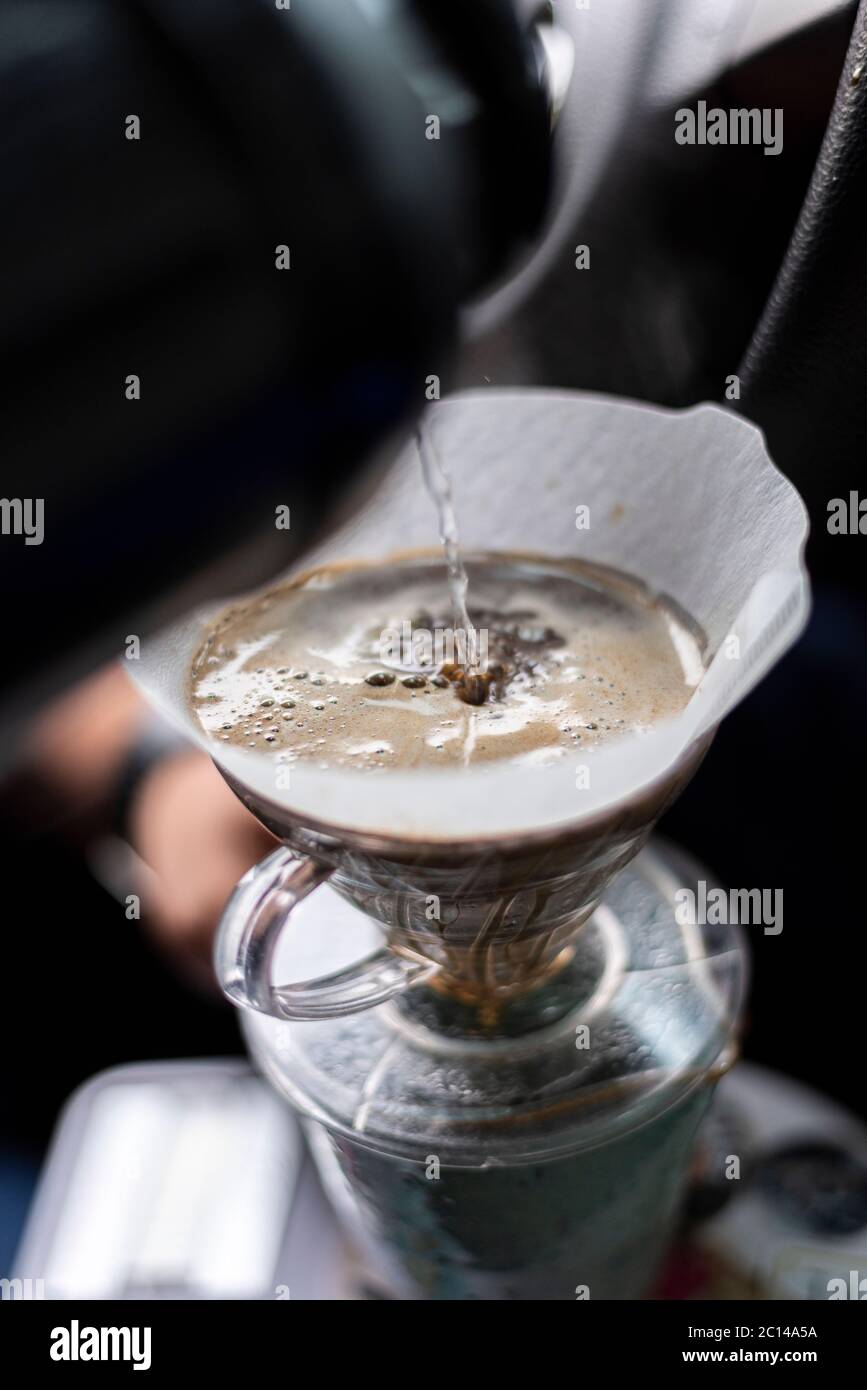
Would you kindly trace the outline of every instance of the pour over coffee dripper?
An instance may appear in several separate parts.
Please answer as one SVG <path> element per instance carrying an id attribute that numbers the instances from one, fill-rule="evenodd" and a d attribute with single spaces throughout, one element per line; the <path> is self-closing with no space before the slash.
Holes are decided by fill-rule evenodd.
<path id="1" fill-rule="evenodd" d="M 645 1287 L 673 1222 L 691 1140 L 735 1031 L 742 988 L 742 949 L 735 930 L 679 922 L 672 906 L 679 879 L 669 864 L 641 850 L 656 820 L 699 765 L 719 721 L 797 635 L 806 613 L 803 507 L 767 458 L 756 430 L 713 406 L 678 414 L 596 399 L 530 392 L 455 398 L 430 413 L 439 453 L 451 469 L 465 547 L 528 551 L 627 568 L 698 620 L 714 660 L 683 715 L 641 738 L 622 738 L 596 750 L 591 792 L 565 767 L 365 774 L 292 766 L 290 788 L 277 787 L 273 763 L 255 752 L 206 744 L 186 709 L 186 672 L 204 631 L 202 619 L 175 630 L 148 657 L 144 685 L 211 753 L 232 788 L 284 845 L 243 879 L 225 912 L 216 964 L 225 990 L 245 1010 L 251 1051 L 274 1083 L 312 1123 L 311 1139 L 331 1194 L 402 1292 L 445 1297 L 574 1297 L 574 1285 L 589 1283 L 593 1296 L 634 1296 Z M 322 562 L 357 561 L 429 542 L 433 521 L 412 460 L 405 460 L 361 518 L 315 557 Z M 353 964 L 299 983 L 274 983 L 271 968 L 285 958 L 291 978 L 295 911 L 321 935 L 324 966 L 330 937 L 364 935 L 375 920 L 385 942 Z M 584 501 L 600 521 L 589 531 L 575 532 L 575 506 Z"/>
<path id="2" fill-rule="evenodd" d="M 666 773 L 632 797 L 567 826 L 509 836 L 466 836 L 445 840 L 366 834 L 305 817 L 301 821 L 223 769 L 225 778 L 242 801 L 284 845 L 244 877 L 224 911 L 215 962 L 222 986 L 233 1002 L 283 1019 L 311 1020 L 373 1007 L 424 981 L 442 997 L 482 1012 L 485 1037 L 513 1027 L 509 1005 L 550 983 L 569 961 L 576 937 L 597 905 L 610 879 L 636 856 L 658 819 L 684 787 L 704 755 L 712 736 L 708 733 L 693 741 Z M 287 927 L 295 905 L 325 882 L 380 925 L 387 943 L 354 966 L 320 980 L 274 985 L 270 978 L 270 965 L 280 933 Z"/>

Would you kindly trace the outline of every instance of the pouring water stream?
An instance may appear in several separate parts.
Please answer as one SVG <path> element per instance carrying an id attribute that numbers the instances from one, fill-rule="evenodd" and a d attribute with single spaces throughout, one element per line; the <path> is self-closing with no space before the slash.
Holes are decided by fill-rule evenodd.
<path id="1" fill-rule="evenodd" d="M 470 674 L 478 671 L 480 664 L 478 635 L 468 613 L 467 604 L 468 578 L 461 554 L 459 534 L 455 517 L 450 477 L 436 451 L 430 433 L 422 423 L 416 433 L 417 446 L 427 490 L 437 510 L 441 540 L 447 565 L 450 596 L 458 633 L 463 632 L 465 648 L 465 667 Z"/>

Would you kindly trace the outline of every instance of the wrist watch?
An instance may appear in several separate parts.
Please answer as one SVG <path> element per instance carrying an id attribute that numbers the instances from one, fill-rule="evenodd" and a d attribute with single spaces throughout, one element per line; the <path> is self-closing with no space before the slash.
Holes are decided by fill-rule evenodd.
<path id="1" fill-rule="evenodd" d="M 131 811 L 141 784 L 150 771 L 168 758 L 184 752 L 194 752 L 195 745 L 171 725 L 152 712 L 144 715 L 137 735 L 127 754 L 115 786 L 110 824 L 114 834 L 128 843 L 132 843 L 131 826 Z"/>

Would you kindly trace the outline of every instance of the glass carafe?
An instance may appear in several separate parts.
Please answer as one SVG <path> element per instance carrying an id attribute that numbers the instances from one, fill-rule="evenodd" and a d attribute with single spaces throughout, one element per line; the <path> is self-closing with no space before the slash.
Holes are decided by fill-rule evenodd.
<path id="1" fill-rule="evenodd" d="M 438 988 L 436 977 L 414 984 L 373 1009 L 298 1023 L 254 1010 L 245 1012 L 245 1031 L 252 1054 L 271 1081 L 302 1114 L 325 1187 L 362 1248 L 398 1297 L 437 1299 L 528 1299 L 633 1298 L 648 1293 L 677 1219 L 693 1139 L 716 1080 L 732 1060 L 744 979 L 744 956 L 736 928 L 684 921 L 674 896 L 689 880 L 682 866 L 647 848 L 610 886 L 557 969 L 531 989 L 494 1005 Z M 285 937 L 276 963 L 280 974 L 314 973 L 358 952 L 370 920 L 324 887 L 303 911 L 311 916 Z"/>

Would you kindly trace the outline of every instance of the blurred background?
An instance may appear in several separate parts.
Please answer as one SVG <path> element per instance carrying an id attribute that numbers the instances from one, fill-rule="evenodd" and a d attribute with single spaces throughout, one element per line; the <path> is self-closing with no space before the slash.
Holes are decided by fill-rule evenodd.
<path id="1" fill-rule="evenodd" d="M 569 81 L 556 132 L 554 186 L 544 226 L 530 236 L 519 275 L 456 316 L 457 346 L 442 358 L 444 388 L 539 385 L 603 391 L 674 407 L 711 399 L 741 410 L 766 430 L 772 455 L 805 497 L 813 526 L 808 558 L 816 604 L 804 639 L 724 725 L 701 771 L 660 827 L 725 885 L 783 890 L 783 935 L 750 934 L 754 979 L 744 1055 L 808 1083 L 867 1119 L 858 1030 L 865 1011 L 860 791 L 867 771 L 867 603 L 862 538 L 828 533 L 828 503 L 862 487 L 863 441 L 863 258 L 832 220 L 804 260 L 804 227 L 816 229 L 809 199 L 825 197 L 814 172 L 839 91 L 858 6 L 822 0 L 593 0 L 585 7 L 522 5 L 522 17 L 557 27 L 571 40 Z M 58 1110 L 75 1087 L 98 1071 L 129 1061 L 241 1054 L 235 1011 L 216 993 L 209 965 L 213 931 L 231 886 L 270 844 L 205 759 L 155 727 L 120 670 L 99 669 L 59 691 L 19 728 L 17 758 L 0 785 L 5 903 L 6 1056 L 0 1113 L 0 1274 L 7 1270 Z M 232 416 L 234 433 L 215 429 L 224 403 L 217 374 L 202 398 L 213 428 L 178 430 L 172 453 L 205 492 L 216 491 L 258 451 L 274 472 L 289 467 L 286 413 L 251 400 Z M 672 138 L 675 111 L 703 99 L 711 106 L 783 108 L 786 134 L 779 156 L 751 146 L 682 148 Z M 347 471 L 341 463 L 305 490 L 308 535 L 346 495 Z M 150 868 L 140 919 L 130 915 L 122 886 L 130 851 Z M 863 182 L 843 172 L 848 224 L 862 227 Z M 271 572 L 294 559 L 298 531 L 285 540 L 268 527 Z M 38 44 L 14 73 L 32 96 L 38 87 Z M 6 5 L 0 19 L 6 34 L 21 34 L 21 6 Z M 3 346 L 16 361 L 33 336 L 23 328 Z M 7 245 L 2 270 L 8 287 L 16 279 L 15 247 Z M 75 163 L 75 135 L 59 131 L 59 151 Z M 576 246 L 590 246 L 591 270 L 575 271 Z M 14 161 L 16 133 L 4 121 L 5 155 Z M 75 352 L 74 322 L 62 318 L 67 351 Z M 192 75 L 175 67 L 171 82 L 181 89 Z M 46 6 L 43 39 L 58 20 Z M 95 65 L 101 28 L 94 27 L 91 56 Z M 241 555 L 235 588 L 249 575 Z M 138 630 L 118 621 L 115 637 Z M 339 291 L 319 306 L 326 317 Z M 732 375 L 740 394 L 725 398 Z"/>

